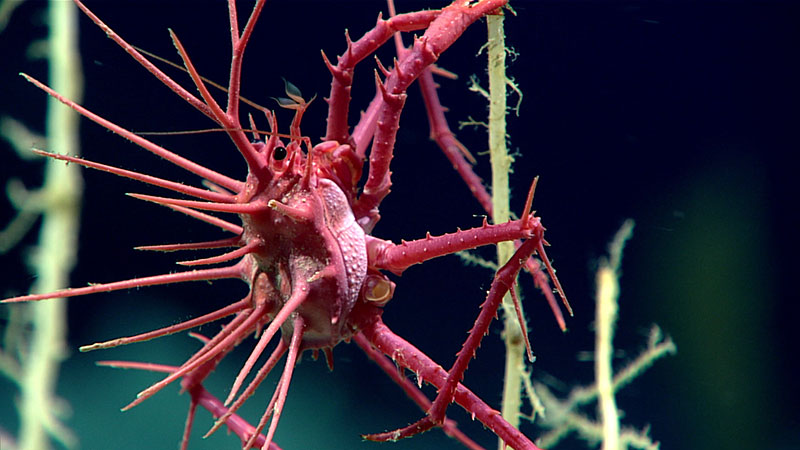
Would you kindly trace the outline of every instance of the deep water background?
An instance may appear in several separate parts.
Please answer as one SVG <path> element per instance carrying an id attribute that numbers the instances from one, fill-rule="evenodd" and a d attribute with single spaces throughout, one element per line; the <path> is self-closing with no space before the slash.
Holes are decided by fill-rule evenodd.
<path id="1" fill-rule="evenodd" d="M 522 282 L 535 354 L 534 377 L 567 387 L 592 381 L 592 363 L 578 357 L 593 350 L 593 271 L 609 240 L 626 217 L 638 224 L 624 256 L 616 366 L 632 359 L 644 345 L 650 325 L 657 324 L 676 341 L 679 353 L 658 363 L 618 395 L 625 425 L 647 427 L 664 448 L 800 448 L 800 388 L 798 384 L 797 268 L 797 198 L 798 54 L 800 7 L 796 2 L 513 2 L 517 15 L 506 20 L 508 43 L 516 52 L 508 70 L 525 94 L 519 115 L 509 117 L 510 144 L 517 157 L 512 178 L 512 209 L 519 212 L 532 177 L 541 175 L 534 206 L 547 228 L 550 252 L 576 313 L 566 334 L 559 332 L 548 309 L 527 279 Z M 198 346 L 185 334 L 113 350 L 80 354 L 77 346 L 152 329 L 212 310 L 243 295 L 244 285 L 231 281 L 136 290 L 70 300 L 69 357 L 63 365 L 59 391 L 74 410 L 68 422 L 85 449 L 177 448 L 189 399 L 173 386 L 128 413 L 118 411 L 159 375 L 95 367 L 98 360 L 127 359 L 179 364 Z M 305 355 L 296 372 L 276 440 L 284 449 L 461 448 L 438 431 L 394 444 L 362 443 L 359 434 L 397 428 L 419 418 L 420 412 L 354 345 L 336 347 L 334 372 Z M 333 58 L 344 50 L 344 28 L 355 40 L 372 26 L 383 2 L 268 1 L 246 57 L 242 95 L 271 108 L 283 91 L 282 76 L 296 84 L 306 97 L 319 96 L 304 119 L 303 132 L 315 140 L 324 133 L 325 102 L 330 80 L 318 50 Z M 72 275 L 73 286 L 173 271 L 173 256 L 132 251 L 134 245 L 218 238 L 216 229 L 122 195 L 126 192 L 161 193 L 155 189 L 87 170 L 79 266 Z M 383 204 L 375 235 L 398 242 L 479 225 L 483 212 L 429 137 L 424 110 L 416 87 L 412 87 L 403 115 L 393 166 L 393 191 Z M 383 317 L 391 328 L 447 367 L 451 364 L 490 284 L 492 274 L 448 257 L 408 269 Z M 81 46 L 86 81 L 84 106 L 134 131 L 175 131 L 207 128 L 213 125 L 157 82 L 82 15 Z M 225 83 L 229 64 L 228 23 L 223 2 L 121 2 L 87 2 L 91 9 L 131 43 L 177 61 L 166 28 L 176 31 L 203 76 Z M 45 96 L 16 74 L 22 70 L 44 80 L 46 64 L 24 58 L 29 43 L 44 36 L 42 2 L 30 1 L 19 8 L 0 37 L 0 112 L 42 130 Z M 439 80 L 451 127 L 469 117 L 485 120 L 485 102 L 466 88 L 469 75 L 484 77 L 485 57 L 475 55 L 485 38 L 485 25 L 477 24 L 441 58 L 439 65 L 460 75 L 457 81 Z M 89 159 L 193 183 L 195 179 L 86 120 L 82 125 L 83 153 Z M 244 165 L 224 135 L 154 136 L 158 143 L 225 173 L 243 178 Z M 465 383 L 492 405 L 499 406 L 503 361 L 497 322 L 467 372 Z M 24 293 L 31 281 L 22 264 L 36 238 L 32 232 L 20 247 L 2 257 L 1 297 Z M 3 142 L 0 180 L 16 177 L 33 187 L 39 182 L 40 165 L 19 160 Z M 374 93 L 373 60 L 366 60 L 356 74 L 351 125 Z M 241 350 L 228 357 L 209 380 L 208 389 L 222 396 L 247 353 Z M 222 432 L 205 442 L 198 437 L 211 422 L 205 412 L 199 412 L 192 449 L 237 448 L 237 439 Z M 484 131 L 464 129 L 457 136 L 481 159 L 475 171 L 489 179 Z M 14 386 L 0 380 L 0 427 L 15 432 Z M 488 448 L 496 446 L 493 436 L 454 406 L 450 410 L 466 432 Z M 276 381 L 272 378 L 246 406 L 244 415 L 256 421 Z M 0 201 L 0 223 L 7 223 L 14 213 L 4 196 Z M 444 3 L 399 2 L 401 12 Z M 282 129 L 289 125 L 290 111 L 278 112 Z M 584 443 L 570 439 L 559 448 L 585 448 Z M 526 424 L 522 431 L 535 438 L 538 429 Z M 170 71 L 187 87 L 188 75 Z M 380 53 L 388 66 L 392 49 Z M 251 6 L 242 6 L 242 21 Z"/>

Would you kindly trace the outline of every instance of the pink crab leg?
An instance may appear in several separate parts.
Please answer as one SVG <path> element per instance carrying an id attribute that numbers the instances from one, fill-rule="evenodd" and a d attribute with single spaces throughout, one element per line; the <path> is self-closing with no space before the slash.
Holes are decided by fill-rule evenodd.
<path id="1" fill-rule="evenodd" d="M 433 79 L 431 67 L 425 69 L 418 79 L 430 125 L 431 137 L 435 141 L 462 178 L 474 196 L 488 214 L 492 215 L 492 204 L 491 197 L 481 179 L 474 172 L 471 165 L 465 158 L 474 164 L 474 159 L 464 145 L 457 140 L 448 125 L 445 115 L 445 109 L 441 104 L 437 91 L 437 86 Z M 531 257 L 526 263 L 525 268 L 532 276 L 536 285 L 544 294 L 561 330 L 566 330 L 566 324 L 562 313 L 551 290 L 547 277 L 543 274 L 537 261 Z M 377 97 L 372 103 L 354 132 L 353 136 L 357 145 L 364 141 L 366 132 L 374 133 L 374 124 L 369 122 L 378 111 L 379 103 Z M 548 268 L 554 277 L 554 283 L 563 303 L 569 314 L 573 314 L 571 307 L 561 286 L 552 269 Z M 395 34 L 395 41 L 398 55 L 405 55 L 408 51 L 404 48 L 400 34 Z M 389 0 L 390 13 L 394 15 L 394 8 L 393 1 Z M 521 324 L 524 320 L 519 316 Z M 521 244 L 518 240 L 516 246 Z"/>
<path id="2" fill-rule="evenodd" d="M 243 189 L 244 183 L 221 174 L 180 156 L 156 144 L 97 115 L 63 96 L 29 75 L 22 73 L 21 76 L 64 104 L 80 114 L 105 128 L 131 141 L 140 147 L 190 172 L 223 186 L 228 189 L 237 192 Z"/>
<path id="3" fill-rule="evenodd" d="M 442 390 L 445 386 L 448 376 L 448 372 L 411 344 L 395 334 L 381 320 L 378 311 L 372 317 L 362 324 L 361 331 L 369 343 L 396 362 L 400 366 L 416 373 L 424 380 Z M 499 412 L 491 407 L 460 383 L 456 383 L 453 399 L 469 413 L 473 415 L 496 435 L 502 438 L 507 445 L 517 450 L 539 450 L 532 442 L 518 430 L 504 420 Z"/>
<path id="4" fill-rule="evenodd" d="M 333 76 L 330 94 L 328 99 L 329 107 L 325 140 L 347 143 L 349 139 L 348 125 L 347 121 L 351 97 L 350 92 L 353 80 L 354 67 L 362 60 L 374 52 L 388 40 L 396 31 L 413 31 L 425 28 L 439 15 L 441 11 L 422 11 L 412 13 L 402 14 L 383 21 L 380 15 L 375 27 L 354 43 L 347 34 L 347 49 L 339 58 L 335 67 L 322 52 L 323 60 Z"/>
<path id="5" fill-rule="evenodd" d="M 504 296 L 513 285 L 514 281 L 524 262 L 541 246 L 541 234 L 537 238 L 528 240 L 520 246 L 509 261 L 498 270 L 486 300 L 481 306 L 481 311 L 453 365 L 449 371 L 447 377 L 426 417 L 417 422 L 395 432 L 404 437 L 411 436 L 443 423 L 447 406 L 452 402 L 457 388 L 470 361 L 474 356 L 482 338 L 487 334 L 490 325 Z"/>
<path id="6" fill-rule="evenodd" d="M 423 239 L 402 243 L 397 245 L 390 242 L 368 237 L 368 245 L 369 259 L 374 267 L 389 270 L 394 273 L 399 274 L 412 265 L 437 257 L 486 245 L 495 244 L 499 242 L 531 237 L 535 234 L 542 232 L 542 227 L 538 218 L 530 216 L 528 220 L 521 219 L 497 225 L 489 225 L 485 218 L 482 227 L 465 230 L 439 236 L 433 236 L 429 234 Z"/>
<path id="7" fill-rule="evenodd" d="M 197 406 L 201 406 L 211 412 L 213 417 L 218 418 L 229 415 L 225 423 L 231 431 L 241 438 L 243 442 L 252 436 L 256 429 L 236 414 L 229 414 L 230 409 L 225 407 L 220 400 L 208 392 L 198 381 L 187 388 L 192 398 L 182 440 L 181 449 L 186 449 L 188 444 L 188 437 L 191 430 L 195 413 Z M 96 365 L 116 368 L 145 370 L 155 372 L 172 373 L 180 368 L 176 366 L 128 361 L 99 361 Z M 263 445 L 265 437 L 261 435 L 254 440 L 257 446 Z M 268 449 L 272 450 L 281 450 L 276 444 L 272 443 Z"/>
<path id="8" fill-rule="evenodd" d="M 491 197 L 480 179 L 474 172 L 471 164 L 475 164 L 476 160 L 464 145 L 456 139 L 454 134 L 450 129 L 445 116 L 445 109 L 441 104 L 437 92 L 437 85 L 433 78 L 433 70 L 436 66 L 430 66 L 423 71 L 417 82 L 420 88 L 425 106 L 430 126 L 430 138 L 436 142 L 459 174 L 465 181 L 475 197 L 484 208 L 491 213 L 492 204 Z M 403 43 L 401 33 L 395 33 L 395 45 L 398 56 L 404 55 L 407 51 Z M 387 1 L 391 16 L 396 14 L 393 0 Z M 448 77 L 455 79 L 455 75 L 448 73 Z"/>
<path id="9" fill-rule="evenodd" d="M 462 143 L 458 141 L 448 125 L 444 113 L 444 109 L 439 100 L 432 74 L 430 70 L 426 70 L 419 79 L 418 83 L 421 90 L 429 121 L 431 137 L 438 145 L 453 166 L 456 171 L 463 179 L 474 196 L 485 210 L 491 214 L 492 208 L 491 197 L 480 178 L 474 172 L 471 165 L 465 158 L 469 153 Z"/>
<path id="10" fill-rule="evenodd" d="M 401 112 L 407 87 L 421 74 L 424 69 L 434 63 L 443 52 L 475 21 L 489 12 L 505 5 L 506 0 L 488 0 L 468 5 L 464 3 L 456 2 L 442 9 L 441 13 L 429 26 L 422 38 L 416 39 L 411 49 L 398 63 L 380 87 L 380 91 L 385 103 L 377 116 L 377 126 L 370 156 L 369 174 L 362 193 L 354 207 L 360 217 L 375 208 L 388 193 L 390 188 L 389 169 Z"/>
<path id="11" fill-rule="evenodd" d="M 233 413 L 225 422 L 229 429 L 235 433 L 243 442 L 250 441 L 252 446 L 262 446 L 267 442 L 265 437 L 257 432 L 255 428 L 249 424 L 246 420 Z M 223 416 L 229 409 L 224 407 L 221 401 L 207 391 L 200 383 L 192 387 L 193 395 L 198 404 L 208 410 L 215 418 Z M 271 441 L 268 445 L 269 450 L 280 450 L 280 447 Z"/>
<path id="12" fill-rule="evenodd" d="M 249 307 L 249 298 L 244 299 L 212 312 L 199 317 L 156 330 L 132 336 L 120 338 L 94 344 L 81 346 L 78 350 L 85 352 L 101 349 L 106 349 L 128 344 L 141 342 L 168 335 L 221 319 Z"/>
<path id="13" fill-rule="evenodd" d="M 409 398 L 421 408 L 424 412 L 428 411 L 432 403 L 417 386 L 414 385 L 408 378 L 404 377 L 395 365 L 391 362 L 379 351 L 373 347 L 363 334 L 359 333 L 352 338 L 360 348 L 366 353 L 368 357 L 380 367 L 395 383 L 399 385 Z M 457 424 L 452 420 L 446 419 L 442 427 L 445 434 L 459 441 L 466 447 L 472 450 L 485 450 L 472 440 L 457 428 Z M 369 434 L 363 437 L 368 440 L 373 440 Z"/>
<path id="14" fill-rule="evenodd" d="M 243 278 L 245 265 L 241 262 L 233 266 L 189 271 L 138 278 L 115 282 L 92 285 L 80 288 L 70 288 L 43 294 L 33 294 L 11 298 L 0 301 L 0 303 L 10 303 L 30 301 L 36 301 L 55 298 L 73 297 L 96 293 L 159 285 L 193 281 L 205 281 L 229 278 Z"/>

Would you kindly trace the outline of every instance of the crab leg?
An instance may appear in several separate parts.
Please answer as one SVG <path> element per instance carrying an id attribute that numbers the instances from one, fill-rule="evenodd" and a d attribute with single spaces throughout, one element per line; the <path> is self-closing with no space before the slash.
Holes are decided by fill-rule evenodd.
<path id="1" fill-rule="evenodd" d="M 430 126 L 430 138 L 435 141 L 461 177 L 474 196 L 489 215 L 493 216 L 493 209 L 491 197 L 481 179 L 475 173 L 470 163 L 474 164 L 475 160 L 463 144 L 457 140 L 454 134 L 449 128 L 445 115 L 446 108 L 442 106 L 437 91 L 438 86 L 434 81 L 431 66 L 423 71 L 418 80 Z M 566 325 L 562 312 L 550 287 L 550 282 L 536 259 L 531 258 L 525 263 L 525 268 L 532 276 L 535 284 L 545 297 L 561 330 L 566 330 Z M 378 102 L 373 101 L 358 126 L 354 132 L 354 138 L 357 144 L 363 140 L 364 129 L 368 129 L 372 116 L 377 114 Z M 572 310 L 558 279 L 554 275 L 555 271 L 549 266 L 548 269 L 553 275 L 553 282 L 568 313 L 572 316 Z M 396 33 L 395 38 L 396 48 L 398 55 L 404 55 L 408 52 L 403 46 L 401 37 Z M 393 2 L 389 1 L 390 13 L 394 14 Z M 522 242 L 516 241 L 514 245 L 519 246 Z M 370 131 L 374 133 L 374 125 Z M 546 265 L 550 266 L 547 260 Z"/>
<path id="2" fill-rule="evenodd" d="M 497 225 L 489 225 L 485 219 L 481 227 L 465 230 L 461 230 L 440 236 L 432 236 L 428 234 L 425 238 L 408 242 L 403 241 L 400 245 L 374 238 L 368 238 L 368 250 L 371 264 L 377 268 L 389 270 L 396 274 L 400 274 L 411 265 L 423 262 L 433 258 L 500 242 L 532 237 L 540 234 L 544 231 L 539 219 L 530 215 L 528 220 L 517 220 Z"/>
<path id="3" fill-rule="evenodd" d="M 362 333 L 359 333 L 352 338 L 356 343 L 366 354 L 375 363 L 397 384 L 398 384 L 408 397 L 424 411 L 428 411 L 432 403 L 419 388 L 412 383 L 408 378 L 404 377 L 401 371 L 379 351 L 374 347 L 370 343 Z M 484 450 L 482 447 L 473 441 L 457 428 L 457 425 L 454 420 L 446 419 L 442 427 L 445 434 L 459 441 L 466 447 L 472 450 Z M 372 435 L 366 435 L 365 438 L 371 440 Z"/>
<path id="4" fill-rule="evenodd" d="M 442 391 L 448 383 L 449 375 L 445 370 L 426 355 L 411 344 L 395 334 L 384 323 L 377 314 L 361 325 L 361 332 L 369 343 L 393 360 L 400 366 L 416 373 L 425 381 L 435 386 Z M 539 450 L 532 442 L 518 430 L 505 421 L 497 410 L 493 409 L 461 383 L 455 382 L 453 394 L 450 398 L 461 406 L 492 431 L 496 435 L 501 437 L 506 444 L 517 450 Z M 390 432 L 386 438 L 393 437 L 397 438 L 404 437 Z M 430 429 L 433 425 L 429 422 L 426 429 Z"/>
<path id="5" fill-rule="evenodd" d="M 380 94 L 383 98 L 383 106 L 377 114 L 377 125 L 370 155 L 369 174 L 362 193 L 354 207 L 356 218 L 370 215 L 388 193 L 391 185 L 389 169 L 401 112 L 405 99 L 405 92 L 409 85 L 420 76 L 423 71 L 437 60 L 440 54 L 446 50 L 474 21 L 505 4 L 505 0 L 488 0 L 473 4 L 455 2 L 442 10 L 440 15 L 432 22 L 423 36 L 415 41 L 412 47 L 395 66 L 386 78 L 384 83 L 379 84 Z"/>
<path id="6" fill-rule="evenodd" d="M 350 92 L 353 81 L 354 68 L 362 60 L 382 46 L 396 31 L 414 31 L 426 28 L 441 12 L 433 10 L 416 12 L 398 15 L 385 20 L 379 15 L 376 25 L 360 39 L 353 42 L 346 33 L 347 49 L 339 58 L 335 67 L 322 52 L 323 60 L 333 76 L 330 94 L 328 99 L 329 107 L 325 140 L 343 143 L 348 143 L 350 139 L 347 120 L 351 98 Z M 361 148 L 357 150 L 363 158 L 365 149 Z"/>

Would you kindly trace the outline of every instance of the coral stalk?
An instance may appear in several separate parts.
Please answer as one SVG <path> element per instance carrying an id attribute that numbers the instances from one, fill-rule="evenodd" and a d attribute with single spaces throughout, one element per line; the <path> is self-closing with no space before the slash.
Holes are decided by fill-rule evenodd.
<path id="1" fill-rule="evenodd" d="M 504 223 L 510 220 L 510 204 L 509 175 L 513 158 L 508 154 L 506 139 L 506 88 L 504 18 L 502 14 L 487 16 L 488 39 L 489 107 L 489 144 L 492 173 L 492 219 L 494 223 Z M 518 427 L 520 422 L 522 383 L 524 372 L 525 341 L 520 323 L 525 320 L 520 306 L 518 318 L 510 292 L 504 296 L 502 304 L 504 321 L 503 337 L 506 349 L 505 375 L 502 402 L 502 417 L 514 427 Z M 515 251 L 513 242 L 502 242 L 497 244 L 498 266 L 504 265 Z M 500 439 L 497 444 L 501 450 L 506 445 Z"/>
<path id="2" fill-rule="evenodd" d="M 54 416 L 54 394 L 60 362 L 64 358 L 66 335 L 66 305 L 64 299 L 55 300 L 27 305 L 32 323 L 29 352 L 25 358 L 20 377 L 21 400 L 19 405 L 20 427 L 18 446 L 19 450 L 36 450 L 49 448 L 49 435 L 69 446 L 75 440 Z M 78 166 L 70 166 L 48 159 L 45 163 L 45 183 L 41 191 L 42 223 L 39 244 L 31 263 L 32 270 L 38 276 L 31 292 L 48 292 L 68 286 L 68 276 L 75 263 L 82 190 L 82 181 Z M 82 78 L 77 41 L 77 11 L 72 3 L 52 0 L 49 5 L 50 36 L 49 41 L 50 82 L 57 89 L 73 98 L 82 97 Z M 48 146 L 57 153 L 78 154 L 78 115 L 51 97 L 48 102 L 46 131 Z"/>

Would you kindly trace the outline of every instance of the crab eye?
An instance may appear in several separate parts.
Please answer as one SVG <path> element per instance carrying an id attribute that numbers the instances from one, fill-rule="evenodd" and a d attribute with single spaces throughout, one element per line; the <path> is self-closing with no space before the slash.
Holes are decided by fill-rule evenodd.
<path id="1" fill-rule="evenodd" d="M 286 149 L 283 147 L 276 147 L 273 153 L 273 159 L 277 161 L 280 161 L 286 158 L 288 154 Z"/>
<path id="2" fill-rule="evenodd" d="M 394 292 L 395 287 L 393 283 L 384 277 L 381 277 L 373 275 L 368 275 L 365 281 L 363 291 L 364 298 L 370 302 L 379 303 L 377 304 L 388 302 L 391 298 Z"/>

